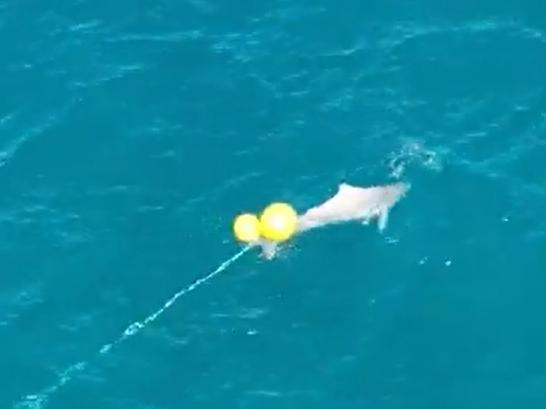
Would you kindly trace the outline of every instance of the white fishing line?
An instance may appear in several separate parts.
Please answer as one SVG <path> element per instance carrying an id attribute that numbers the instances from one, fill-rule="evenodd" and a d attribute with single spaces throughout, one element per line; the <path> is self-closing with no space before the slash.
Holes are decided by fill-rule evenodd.
<path id="1" fill-rule="evenodd" d="M 162 307 L 151 314 L 141 321 L 136 321 L 127 327 L 123 333 L 118 338 L 111 342 L 103 345 L 98 352 L 97 355 L 101 356 L 107 354 L 114 347 L 132 337 L 136 335 L 142 330 L 155 321 L 181 297 L 193 291 L 202 285 L 227 269 L 232 264 L 249 250 L 252 246 L 247 246 L 233 256 L 223 262 L 213 271 L 207 275 L 198 279 L 191 284 L 185 287 L 176 293 L 165 302 Z M 35 394 L 26 395 L 22 400 L 13 406 L 14 409 L 42 409 L 47 405 L 49 398 L 61 388 L 73 379 L 74 375 L 81 372 L 87 368 L 90 360 L 79 362 L 70 366 L 58 374 L 57 382 Z"/>

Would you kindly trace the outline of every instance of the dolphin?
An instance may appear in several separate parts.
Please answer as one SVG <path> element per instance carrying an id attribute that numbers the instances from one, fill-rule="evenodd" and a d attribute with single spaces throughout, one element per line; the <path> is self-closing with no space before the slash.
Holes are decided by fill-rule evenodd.
<path id="1" fill-rule="evenodd" d="M 347 183 L 338 184 L 338 189 L 335 195 L 318 205 L 310 208 L 298 217 L 297 234 L 313 229 L 332 224 L 336 224 L 353 221 L 358 221 L 367 225 L 372 219 L 377 219 L 379 232 L 383 232 L 388 223 L 389 213 L 393 206 L 405 196 L 411 186 L 407 183 L 399 182 L 387 185 L 364 187 L 352 186 Z M 259 240 L 263 256 L 269 260 L 276 255 L 277 244 L 266 240 Z"/>
<path id="2" fill-rule="evenodd" d="M 334 196 L 322 203 L 309 209 L 302 215 L 298 217 L 298 232 L 301 232 L 326 225 L 352 221 L 360 221 L 367 224 L 374 218 L 378 218 L 378 227 L 381 232 L 386 228 L 390 209 L 404 196 L 409 189 L 409 185 L 402 183 L 398 183 L 382 186 L 362 187 L 352 186 L 346 183 L 341 183 L 338 187 L 338 191 Z"/>

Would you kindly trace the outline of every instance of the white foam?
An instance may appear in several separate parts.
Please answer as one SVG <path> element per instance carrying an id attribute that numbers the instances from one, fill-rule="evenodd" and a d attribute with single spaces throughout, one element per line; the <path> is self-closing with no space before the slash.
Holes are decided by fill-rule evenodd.
<path id="1" fill-rule="evenodd" d="M 390 177 L 396 179 L 401 179 L 404 175 L 407 168 L 412 163 L 416 162 L 427 169 L 432 170 L 437 172 L 442 170 L 443 165 L 438 153 L 425 147 L 422 143 L 412 141 L 406 143 L 399 152 L 394 153 L 390 155 L 390 159 L 388 163 L 390 170 Z"/>

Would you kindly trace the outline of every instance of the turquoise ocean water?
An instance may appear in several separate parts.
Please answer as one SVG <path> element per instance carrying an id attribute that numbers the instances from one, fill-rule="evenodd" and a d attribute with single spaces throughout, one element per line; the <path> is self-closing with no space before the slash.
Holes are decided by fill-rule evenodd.
<path id="1" fill-rule="evenodd" d="M 48 1 L 0 0 L 0 341 L 0 409 L 349 408 L 392 409 L 531 409 L 546 408 L 546 268 L 544 211 L 546 199 L 546 5 L 540 1 L 325 0 L 313 1 L 262 0 Z M 380 235 L 375 225 L 348 224 L 310 232 L 287 245 L 275 261 L 266 262 L 254 250 L 231 260 L 241 250 L 229 233 L 232 217 L 240 211 L 257 211 L 273 200 L 288 201 L 301 211 L 329 197 L 341 181 L 363 186 L 399 180 L 411 183 L 410 193 L 392 212 L 387 230 Z"/>

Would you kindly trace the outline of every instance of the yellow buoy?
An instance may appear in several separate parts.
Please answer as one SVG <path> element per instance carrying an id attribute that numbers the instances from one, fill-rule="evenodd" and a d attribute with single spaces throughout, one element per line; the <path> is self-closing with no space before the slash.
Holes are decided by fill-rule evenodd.
<path id="1" fill-rule="evenodd" d="M 236 217 L 233 224 L 233 232 L 236 238 L 240 241 L 249 243 L 257 241 L 260 237 L 260 224 L 259 220 L 257 216 L 253 214 L 245 213 L 247 214 L 242 214 Z"/>
<path id="2" fill-rule="evenodd" d="M 260 217 L 260 231 L 262 236 L 267 239 L 278 242 L 289 240 L 295 233 L 297 228 L 297 213 L 291 206 L 285 203 L 273 203 L 265 208 Z"/>

